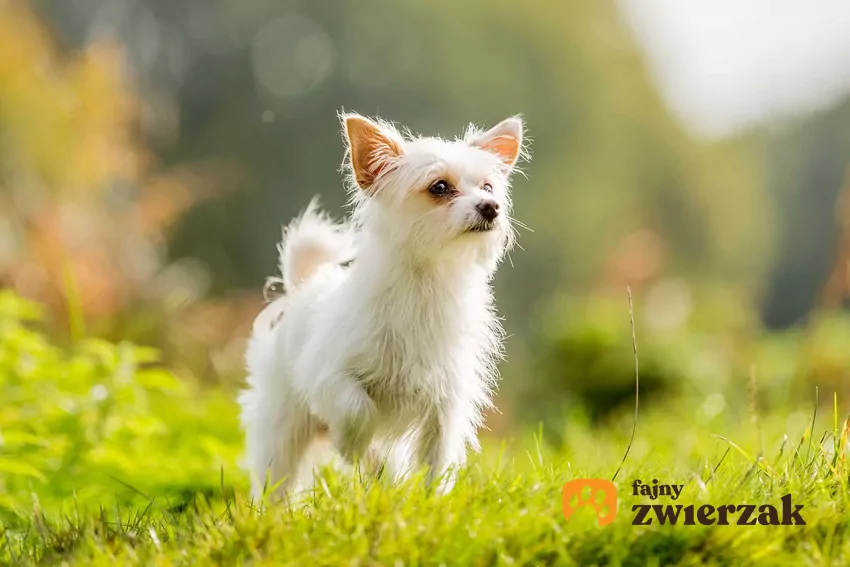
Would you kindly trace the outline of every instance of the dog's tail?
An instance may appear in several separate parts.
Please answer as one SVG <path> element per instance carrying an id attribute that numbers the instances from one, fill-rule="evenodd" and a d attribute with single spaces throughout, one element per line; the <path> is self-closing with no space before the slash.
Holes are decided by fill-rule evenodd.
<path id="1" fill-rule="evenodd" d="M 282 242 L 278 245 L 280 270 L 286 291 L 291 291 L 315 273 L 320 266 L 330 263 L 344 264 L 353 260 L 354 248 L 353 230 L 346 224 L 339 224 L 335 222 L 319 209 L 318 197 L 315 197 L 303 213 L 284 228 Z"/>

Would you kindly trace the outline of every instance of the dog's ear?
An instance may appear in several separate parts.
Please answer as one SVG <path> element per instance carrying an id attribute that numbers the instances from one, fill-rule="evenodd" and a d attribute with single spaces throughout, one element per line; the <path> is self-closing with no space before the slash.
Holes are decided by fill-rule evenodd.
<path id="1" fill-rule="evenodd" d="M 368 193 L 372 192 L 375 181 L 380 175 L 389 171 L 395 166 L 397 158 L 402 154 L 402 146 L 403 142 L 397 134 L 389 128 L 356 114 L 350 114 L 342 116 L 354 178 L 358 186 Z"/>
<path id="2" fill-rule="evenodd" d="M 516 116 L 504 120 L 489 130 L 477 135 L 470 141 L 471 145 L 497 155 L 505 165 L 511 168 L 515 165 L 523 150 L 523 134 L 524 126 L 521 117 Z"/>

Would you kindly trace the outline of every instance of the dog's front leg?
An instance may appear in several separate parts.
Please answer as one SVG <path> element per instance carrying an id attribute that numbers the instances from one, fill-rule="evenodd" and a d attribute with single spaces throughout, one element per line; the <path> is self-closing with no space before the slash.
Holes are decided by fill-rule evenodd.
<path id="1" fill-rule="evenodd" d="M 468 430 L 472 426 L 457 407 L 435 409 L 428 417 L 423 424 L 420 436 L 419 454 L 420 462 L 428 467 L 426 480 L 429 486 L 437 482 L 437 491 L 444 494 L 454 487 L 459 469 L 465 464 Z"/>

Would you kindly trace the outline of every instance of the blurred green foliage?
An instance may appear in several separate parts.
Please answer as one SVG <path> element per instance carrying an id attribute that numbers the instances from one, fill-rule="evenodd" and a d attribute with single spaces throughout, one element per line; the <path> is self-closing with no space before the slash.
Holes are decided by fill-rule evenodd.
<path id="1" fill-rule="evenodd" d="M 631 315 L 627 294 L 588 297 L 581 300 L 568 296 L 554 303 L 553 309 L 540 316 L 541 323 L 527 343 L 519 346 L 520 360 L 508 360 L 503 366 L 509 398 L 522 423 L 543 423 L 548 440 L 567 443 L 570 433 L 561 426 L 572 414 L 586 415 L 590 423 L 601 426 L 634 407 L 636 363 L 634 345 L 638 350 L 641 406 L 645 408 L 668 408 L 673 404 L 689 403 L 700 407 L 710 416 L 759 410 L 770 412 L 798 406 L 801 400 L 815 401 L 818 392 L 836 392 L 843 401 L 850 397 L 850 315 L 838 309 L 814 313 L 806 325 L 783 330 L 764 331 L 752 306 L 738 300 L 727 290 L 702 290 L 703 302 L 694 304 L 684 297 L 678 307 L 670 299 L 678 294 L 670 289 L 659 295 L 650 290 L 645 296 L 635 297 Z M 824 396 L 820 402 L 832 402 Z M 530 367 L 532 375 L 523 374 Z M 674 281 L 662 285 L 675 286 Z"/>
<path id="2" fill-rule="evenodd" d="M 80 341 L 68 351 L 50 344 L 35 326 L 40 324 L 41 308 L 4 291 L 0 295 L 0 470 L 0 515 L 8 517 L 15 511 L 26 514 L 26 502 L 52 509 L 72 503 L 86 508 L 138 501 L 143 494 L 168 495 L 178 506 L 182 496 L 212 490 L 219 485 L 222 468 L 232 475 L 241 442 L 234 403 L 222 392 L 202 392 L 158 366 L 158 352 L 124 343 L 116 345 L 93 339 Z"/>

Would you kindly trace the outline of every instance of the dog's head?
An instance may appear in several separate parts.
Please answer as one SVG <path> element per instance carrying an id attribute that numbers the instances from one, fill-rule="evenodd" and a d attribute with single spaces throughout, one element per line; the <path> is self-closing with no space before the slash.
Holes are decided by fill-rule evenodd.
<path id="1" fill-rule="evenodd" d="M 439 138 L 404 136 L 394 126 L 382 121 L 373 121 L 355 114 L 345 114 L 342 118 L 348 149 L 347 164 L 357 220 L 367 229 L 392 243 L 402 245 L 421 255 L 437 257 L 467 251 L 487 263 L 495 263 L 512 243 L 510 181 L 518 160 L 523 154 L 523 123 L 519 117 L 508 118 L 489 130 L 483 132 L 471 126 L 462 138 L 450 141 Z"/>

